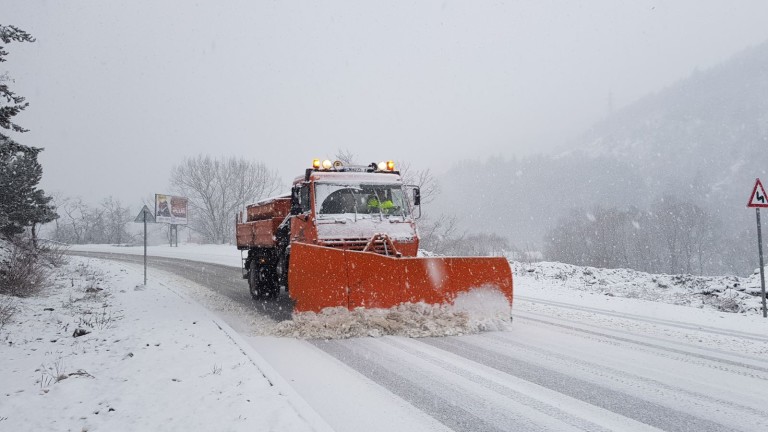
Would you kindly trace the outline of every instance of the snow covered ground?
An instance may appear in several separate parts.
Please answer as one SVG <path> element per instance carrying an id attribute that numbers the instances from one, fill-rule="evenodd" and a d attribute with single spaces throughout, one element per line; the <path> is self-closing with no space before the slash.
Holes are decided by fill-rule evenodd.
<path id="1" fill-rule="evenodd" d="M 279 331 L 297 323 L 282 313 L 283 303 L 261 306 L 250 303 L 245 282 L 238 276 L 239 254 L 232 246 L 192 246 L 171 249 L 165 246 L 150 254 L 183 257 L 196 263 L 155 259 L 150 279 L 200 303 L 236 331 L 335 431 L 511 430 L 761 430 L 768 428 L 767 391 L 753 383 L 768 381 L 768 322 L 749 305 L 736 314 L 711 299 L 721 293 L 739 292 L 753 305 L 758 297 L 747 293 L 755 278 L 705 278 L 653 275 L 625 270 L 599 270 L 553 263 L 513 264 L 515 276 L 514 323 L 496 331 L 458 337 L 406 338 L 399 336 L 365 337 L 342 340 L 304 340 Z M 125 252 L 128 248 L 89 246 L 90 251 Z M 129 257 L 137 263 L 124 265 L 129 269 L 139 269 L 140 258 Z M 217 268 L 206 260 L 231 266 Z M 140 247 L 130 253 L 141 254 Z M 374 336 L 386 333 L 363 333 Z"/>
<path id="2" fill-rule="evenodd" d="M 179 289 L 157 278 L 145 287 L 137 266 L 73 257 L 56 276 L 53 285 L 38 297 L 15 299 L 17 314 L 0 332 L 0 430 L 123 431 L 148 430 L 288 430 L 295 431 L 330 429 L 257 352 L 223 321 L 190 299 Z"/>

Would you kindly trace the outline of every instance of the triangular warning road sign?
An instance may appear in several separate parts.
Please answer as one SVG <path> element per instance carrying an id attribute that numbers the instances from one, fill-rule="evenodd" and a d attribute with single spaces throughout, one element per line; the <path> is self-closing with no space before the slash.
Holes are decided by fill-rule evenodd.
<path id="1" fill-rule="evenodd" d="M 144 216 L 146 213 L 146 222 L 149 223 L 156 223 L 155 217 L 146 205 L 144 205 L 144 206 L 134 221 L 134 222 L 138 223 L 142 223 L 145 221 Z"/>
<path id="2" fill-rule="evenodd" d="M 759 207 L 768 208 L 768 197 L 763 186 L 758 178 L 754 187 L 750 200 L 747 205 L 747 207 Z"/>

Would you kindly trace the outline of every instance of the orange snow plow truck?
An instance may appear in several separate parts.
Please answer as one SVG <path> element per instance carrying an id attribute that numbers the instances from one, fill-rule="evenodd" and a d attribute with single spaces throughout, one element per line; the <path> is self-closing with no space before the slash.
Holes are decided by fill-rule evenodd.
<path id="1" fill-rule="evenodd" d="M 247 206 L 246 214 L 240 213 L 236 219 L 237 248 L 241 251 L 243 263 L 243 278 L 247 279 L 251 295 L 256 299 L 273 299 L 279 295 L 281 287 L 285 287 L 294 303 L 294 312 L 319 311 L 326 307 L 365 308 L 389 308 L 405 303 L 452 304 L 457 296 L 476 288 L 488 288 L 500 291 L 511 304 L 513 292 L 512 274 L 508 261 L 502 257 L 417 257 L 419 241 L 415 220 L 421 213 L 419 187 L 405 185 L 392 161 L 364 166 L 346 166 L 339 162 L 313 160 L 312 167 L 294 181 L 290 194 L 269 199 Z"/>

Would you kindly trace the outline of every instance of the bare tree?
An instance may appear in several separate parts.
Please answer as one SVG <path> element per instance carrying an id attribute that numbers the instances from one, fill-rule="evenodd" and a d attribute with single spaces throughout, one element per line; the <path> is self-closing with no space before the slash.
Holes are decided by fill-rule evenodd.
<path id="1" fill-rule="evenodd" d="M 60 213 L 60 221 L 56 222 L 53 235 L 54 240 L 62 242 L 75 244 L 98 243 L 106 243 L 110 242 L 107 232 L 107 222 L 105 218 L 106 209 L 102 208 L 91 207 L 79 197 L 75 198 L 58 198 L 56 203 L 58 212 Z"/>
<path id="2" fill-rule="evenodd" d="M 464 238 L 464 234 L 459 232 L 458 228 L 457 219 L 453 216 L 443 215 L 434 220 L 426 218 L 422 219 L 419 224 L 420 244 L 420 249 L 443 255 L 457 253 L 460 244 Z"/>
<path id="3" fill-rule="evenodd" d="M 495 233 L 478 233 L 464 236 L 461 242 L 457 245 L 458 249 L 455 254 L 462 256 L 504 256 L 506 252 L 510 251 L 510 247 L 508 239 Z"/>
<path id="4" fill-rule="evenodd" d="M 413 169 L 409 162 L 398 162 L 396 166 L 402 176 L 404 184 L 418 186 L 421 192 L 421 200 L 422 204 L 429 204 L 439 195 L 440 191 L 439 183 L 429 168 L 421 170 Z"/>
<path id="5" fill-rule="evenodd" d="M 209 156 L 198 155 L 197 157 L 188 158 L 172 169 L 170 183 L 177 193 L 189 199 L 189 219 L 190 227 L 202 234 L 206 241 L 214 243 L 223 243 L 234 240 L 234 217 L 245 205 L 267 197 L 275 193 L 280 188 L 280 181 L 276 171 L 268 169 L 265 164 L 234 157 L 226 158 L 213 158 Z"/>
<path id="6" fill-rule="evenodd" d="M 573 210 L 569 216 L 559 220 L 557 226 L 548 233 L 545 239 L 547 259 L 575 264 L 609 268 L 626 267 L 649 272 L 690 273 L 696 272 L 702 274 L 713 265 L 711 260 L 715 247 L 716 218 L 691 202 L 682 201 L 673 196 L 664 196 L 652 204 L 652 211 L 642 211 L 636 208 L 622 209 L 594 207 L 592 211 Z"/>
<path id="7" fill-rule="evenodd" d="M 354 165 L 356 156 L 351 150 L 345 148 L 343 149 L 338 149 L 335 155 L 335 159 L 340 161 L 346 165 Z"/>
<path id="8" fill-rule="evenodd" d="M 128 234 L 127 227 L 132 220 L 129 208 L 122 205 L 121 201 L 110 196 L 102 202 L 101 206 L 104 211 L 106 232 L 105 233 L 108 242 L 120 244 L 131 240 L 132 236 Z"/>
<path id="9" fill-rule="evenodd" d="M 715 229 L 715 220 L 710 214 L 700 207 L 688 201 L 682 201 L 673 196 L 666 195 L 654 204 L 655 211 L 661 236 L 665 239 L 667 248 L 666 252 L 669 259 L 669 271 L 673 273 L 680 272 L 693 273 L 695 267 L 699 274 L 703 272 L 705 258 L 712 249 Z"/>

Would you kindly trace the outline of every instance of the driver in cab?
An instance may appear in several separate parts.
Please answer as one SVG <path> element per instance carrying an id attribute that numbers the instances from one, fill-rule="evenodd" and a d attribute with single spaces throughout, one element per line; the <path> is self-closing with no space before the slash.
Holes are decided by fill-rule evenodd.
<path id="1" fill-rule="evenodd" d="M 383 213 L 390 213 L 395 210 L 395 206 L 391 199 L 380 200 L 376 194 L 370 194 L 367 202 L 369 213 L 375 213 L 380 211 Z"/>

